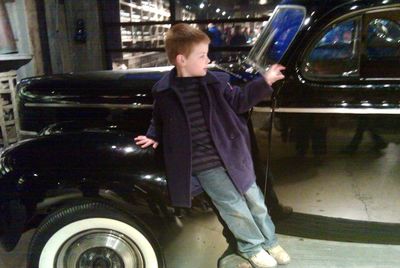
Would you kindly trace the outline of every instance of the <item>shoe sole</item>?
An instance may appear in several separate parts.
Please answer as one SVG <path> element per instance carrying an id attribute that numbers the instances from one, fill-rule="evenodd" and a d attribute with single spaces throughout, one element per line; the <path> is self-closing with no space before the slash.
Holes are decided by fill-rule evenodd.
<path id="1" fill-rule="evenodd" d="M 250 262 L 250 263 L 253 267 L 254 268 L 270 268 L 277 267 L 277 265 L 271 266 L 259 266 L 253 262 L 249 259 L 248 258 L 248 262 Z"/>
<path id="2" fill-rule="evenodd" d="M 277 264 L 279 265 L 286 265 L 290 263 L 290 259 L 289 261 L 280 263 Z"/>

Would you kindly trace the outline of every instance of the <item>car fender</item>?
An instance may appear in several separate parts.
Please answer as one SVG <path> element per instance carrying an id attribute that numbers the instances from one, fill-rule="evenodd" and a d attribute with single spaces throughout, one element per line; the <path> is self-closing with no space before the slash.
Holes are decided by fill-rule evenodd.
<path id="1" fill-rule="evenodd" d="M 153 148 L 143 149 L 135 145 L 133 136 L 115 132 L 93 131 L 54 134 L 47 135 L 17 143 L 4 150 L 0 155 L 0 217 L 0 240 L 6 250 L 13 249 L 18 241 L 22 231 L 37 212 L 37 205 L 46 198 L 73 189 L 81 192 L 83 196 L 89 197 L 98 196 L 100 190 L 110 191 L 127 202 L 133 202 L 137 199 L 145 200 L 151 205 L 157 204 L 164 210 L 168 203 L 164 168 L 162 158 Z"/>

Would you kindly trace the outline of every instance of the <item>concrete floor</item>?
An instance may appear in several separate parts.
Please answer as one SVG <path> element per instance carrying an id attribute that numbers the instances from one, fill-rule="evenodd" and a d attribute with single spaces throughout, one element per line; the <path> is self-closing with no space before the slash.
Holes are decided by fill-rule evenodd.
<path id="1" fill-rule="evenodd" d="M 307 268 L 329 268 L 338 267 L 371 268 L 385 267 L 389 268 L 400 267 L 400 246 L 353 243 L 309 239 L 278 234 L 278 242 L 288 251 L 292 258 L 292 262 L 288 265 L 280 267 Z M 175 268 L 186 267 L 195 268 L 216 267 L 217 260 L 226 248 L 226 244 L 223 237 L 221 236 L 222 228 L 215 217 L 212 215 L 196 215 L 183 221 L 185 225 L 182 231 L 166 249 L 166 257 L 168 265 Z"/>

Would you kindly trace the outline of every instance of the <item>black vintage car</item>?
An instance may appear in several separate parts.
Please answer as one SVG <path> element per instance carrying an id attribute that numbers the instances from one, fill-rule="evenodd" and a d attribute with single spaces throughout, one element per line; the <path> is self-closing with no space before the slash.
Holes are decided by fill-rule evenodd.
<path id="1" fill-rule="evenodd" d="M 151 213 L 171 217 L 173 213 L 169 204 L 162 158 L 153 149 L 141 149 L 134 144 L 133 137 L 145 131 L 150 120 L 152 107 L 151 87 L 170 67 L 122 71 L 105 71 L 81 74 L 69 74 L 28 78 L 21 81 L 18 87 L 20 122 L 23 136 L 36 136 L 10 146 L 0 154 L 0 242 L 5 249 L 12 251 L 24 230 L 37 227 L 28 252 L 28 267 L 85 267 L 97 263 L 109 268 L 111 263 L 127 267 L 166 267 L 157 238 L 145 223 Z M 287 66 L 285 80 L 276 84 L 273 101 L 254 110 L 271 115 L 266 127 L 273 134 L 261 141 L 271 150 L 269 162 L 277 180 L 304 180 L 311 174 L 304 168 L 309 166 L 308 146 L 318 158 L 319 165 L 331 169 L 331 155 L 347 157 L 358 152 L 365 153 L 368 146 L 377 151 L 384 150 L 389 144 L 398 145 L 400 136 L 397 121 L 400 111 L 400 1 L 339 0 L 311 1 L 288 0 L 279 5 L 248 56 L 246 64 L 240 63 L 233 81 L 240 84 L 254 76 L 255 70 L 262 71 L 275 61 Z M 294 156 L 299 156 L 289 173 L 285 161 Z M 363 132 L 371 132 L 372 144 L 362 143 Z M 366 162 L 365 167 L 371 167 L 372 158 L 366 157 Z M 297 185 L 291 191 L 299 191 L 301 185 Z M 110 243 L 118 243 L 119 247 L 109 247 Z M 395 209 L 395 200 L 389 209 Z M 324 215 L 321 211 L 313 213 Z M 304 202 L 300 199 L 292 202 Z"/>

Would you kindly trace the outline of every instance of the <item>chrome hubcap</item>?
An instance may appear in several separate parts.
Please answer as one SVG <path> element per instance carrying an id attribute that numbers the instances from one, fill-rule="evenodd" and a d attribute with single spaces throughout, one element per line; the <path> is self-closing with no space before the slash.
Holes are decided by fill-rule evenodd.
<path id="1" fill-rule="evenodd" d="M 55 260 L 56 267 L 71 268 L 144 268 L 144 261 L 140 250 L 130 238 L 120 233 L 109 230 L 91 230 L 77 234 L 66 241 L 60 249 Z"/>

